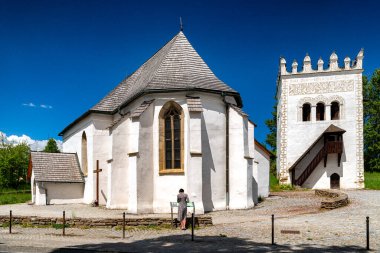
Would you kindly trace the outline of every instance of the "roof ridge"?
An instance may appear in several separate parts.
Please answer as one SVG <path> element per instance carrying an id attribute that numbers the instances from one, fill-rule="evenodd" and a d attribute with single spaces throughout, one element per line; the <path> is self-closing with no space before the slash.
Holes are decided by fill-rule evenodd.
<path id="1" fill-rule="evenodd" d="M 168 54 L 172 48 L 178 38 L 178 34 L 179 35 L 182 33 L 184 35 L 182 31 L 179 32 L 179 33 L 170 40 L 163 46 L 152 56 L 141 66 L 139 67 L 141 68 L 146 65 L 148 61 L 152 59 L 166 46 L 170 43 L 171 43 L 170 46 L 165 54 L 163 59 L 161 60 L 156 68 L 152 74 L 149 79 L 144 86 L 144 89 L 149 86 L 150 83 L 156 75 L 158 70 L 160 69 L 163 63 L 167 58 Z M 134 83 L 134 84 L 136 83 L 136 79 Z M 125 102 L 124 100 L 122 104 Z M 128 88 L 127 93 L 129 90 Z"/>

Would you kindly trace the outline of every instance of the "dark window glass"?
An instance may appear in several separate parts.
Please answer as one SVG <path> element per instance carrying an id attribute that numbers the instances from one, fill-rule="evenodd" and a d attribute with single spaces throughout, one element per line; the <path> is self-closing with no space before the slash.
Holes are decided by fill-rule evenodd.
<path id="1" fill-rule="evenodd" d="M 165 169 L 177 169 L 181 168 L 181 123 L 180 112 L 176 108 L 172 107 L 165 113 L 165 131 L 164 129 L 165 135 Z"/>
<path id="2" fill-rule="evenodd" d="M 340 107 L 338 102 L 332 102 L 331 105 L 331 119 L 334 120 L 338 120 L 340 117 Z"/>
<path id="3" fill-rule="evenodd" d="M 302 108 L 302 121 L 310 121 L 310 119 L 311 109 L 310 104 L 304 104 Z"/>
<path id="4" fill-rule="evenodd" d="M 325 105 L 322 103 L 318 103 L 316 109 L 316 119 L 317 121 L 321 121 L 325 120 Z"/>

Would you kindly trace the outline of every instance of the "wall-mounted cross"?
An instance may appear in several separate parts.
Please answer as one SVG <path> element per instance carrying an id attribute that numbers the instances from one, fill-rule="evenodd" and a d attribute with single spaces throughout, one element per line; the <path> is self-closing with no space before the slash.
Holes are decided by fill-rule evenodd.
<path id="1" fill-rule="evenodd" d="M 102 172 L 102 169 L 99 169 L 99 160 L 97 160 L 96 163 L 96 170 L 92 171 L 95 173 L 96 173 L 96 199 L 94 204 L 96 205 L 94 206 L 99 206 L 99 172 Z"/>

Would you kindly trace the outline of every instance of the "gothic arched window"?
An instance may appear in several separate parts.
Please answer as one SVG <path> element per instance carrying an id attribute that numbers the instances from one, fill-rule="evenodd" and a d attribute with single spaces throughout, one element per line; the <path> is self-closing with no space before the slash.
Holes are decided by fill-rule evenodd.
<path id="1" fill-rule="evenodd" d="M 335 101 L 331 103 L 331 120 L 339 120 L 340 118 L 340 107 L 339 103 Z"/>
<path id="2" fill-rule="evenodd" d="M 325 106 L 322 102 L 318 102 L 320 103 L 317 103 L 316 110 L 316 119 L 317 121 L 321 121 L 325 120 Z"/>
<path id="3" fill-rule="evenodd" d="M 311 112 L 311 105 L 309 103 L 305 103 L 304 105 L 303 103 L 302 110 L 302 121 L 309 121 L 311 120 L 310 116 Z"/>
<path id="4" fill-rule="evenodd" d="M 82 135 L 81 149 L 82 171 L 85 176 L 87 176 L 88 170 L 87 152 L 87 139 L 86 134 L 84 131 Z"/>
<path id="5" fill-rule="evenodd" d="M 178 174 L 182 174 L 184 169 L 183 166 L 183 149 L 184 145 L 183 140 L 183 111 L 180 105 L 172 101 L 165 104 L 161 110 L 159 117 L 160 121 L 160 174 L 166 174 L 171 173 Z"/>

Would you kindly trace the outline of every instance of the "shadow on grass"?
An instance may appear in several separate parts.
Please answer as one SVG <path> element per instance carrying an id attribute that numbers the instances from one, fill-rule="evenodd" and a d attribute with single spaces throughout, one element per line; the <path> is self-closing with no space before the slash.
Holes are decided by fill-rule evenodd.
<path id="1" fill-rule="evenodd" d="M 96 251 L 101 252 L 366 252 L 365 248 L 354 246 L 326 246 L 309 244 L 293 245 L 273 245 L 265 243 L 259 243 L 250 241 L 246 239 L 214 236 L 203 236 L 195 237 L 195 241 L 191 241 L 191 236 L 187 234 L 185 235 L 180 235 L 166 236 L 150 239 L 146 239 L 128 243 L 124 242 L 74 245 L 74 246 L 56 249 L 50 252 L 92 252 Z"/>

